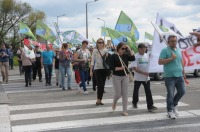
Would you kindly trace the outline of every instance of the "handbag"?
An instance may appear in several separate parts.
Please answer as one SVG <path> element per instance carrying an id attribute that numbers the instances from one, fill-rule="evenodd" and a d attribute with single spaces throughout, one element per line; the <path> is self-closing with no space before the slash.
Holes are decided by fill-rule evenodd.
<path id="1" fill-rule="evenodd" d="M 79 61 L 77 65 L 79 70 L 84 70 L 85 71 L 89 70 L 89 62 L 81 61 L 80 62 Z M 83 54 L 81 49 L 80 52 L 80 56 L 77 58 L 82 59 L 83 58 Z"/>
<path id="2" fill-rule="evenodd" d="M 106 54 L 108 53 L 105 53 L 102 57 L 101 51 L 100 53 L 99 49 L 97 49 L 103 61 L 103 67 L 106 69 L 110 69 L 110 67 L 108 63 L 106 61 Z"/>
<path id="3" fill-rule="evenodd" d="M 125 67 L 128 71 L 130 74 L 127 74 L 126 70 L 124 69 L 125 74 L 126 76 L 129 75 L 129 83 L 134 82 L 134 78 L 132 73 L 129 69 L 125 64 L 124 62 L 118 54 L 117 54 L 119 58 L 120 62 L 122 66 L 126 66 Z"/>
<path id="4" fill-rule="evenodd" d="M 106 68 L 106 72 L 107 76 L 110 76 L 111 74 L 110 66 L 106 61 L 106 54 L 108 53 L 105 53 L 102 57 L 101 51 L 100 53 L 99 49 L 97 49 L 103 61 L 103 66 L 105 70 Z"/>

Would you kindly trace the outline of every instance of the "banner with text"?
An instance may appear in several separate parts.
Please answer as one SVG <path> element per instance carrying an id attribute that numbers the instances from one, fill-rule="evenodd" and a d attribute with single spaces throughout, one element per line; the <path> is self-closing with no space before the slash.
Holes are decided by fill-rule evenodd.
<path id="1" fill-rule="evenodd" d="M 178 38 L 177 47 L 180 47 L 178 48 L 182 49 L 183 57 L 186 71 L 189 70 L 200 69 L 200 47 L 198 46 L 192 46 L 197 42 L 197 38 L 195 36 L 191 35 L 187 36 L 189 37 Z M 158 64 L 158 61 L 161 50 L 167 46 L 164 42 L 160 37 L 156 30 L 154 33 L 154 38 L 152 50 L 150 55 L 149 70 L 150 73 L 163 72 L 163 66 Z M 182 36 L 182 35 L 178 29 L 176 28 L 174 24 L 169 22 L 165 19 L 157 15 L 156 24 L 159 26 L 163 26 L 168 28 L 172 30 L 176 33 Z M 167 42 L 167 36 L 164 36 L 164 38 Z M 200 28 L 196 31 L 200 32 Z"/>

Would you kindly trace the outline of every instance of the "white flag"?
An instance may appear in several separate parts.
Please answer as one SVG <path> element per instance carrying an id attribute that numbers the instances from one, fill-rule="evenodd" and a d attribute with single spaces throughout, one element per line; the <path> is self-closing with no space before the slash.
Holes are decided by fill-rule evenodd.
<path id="1" fill-rule="evenodd" d="M 168 28 L 163 26 L 158 26 L 157 24 L 153 24 L 152 22 L 152 24 L 157 32 L 158 32 L 161 37 L 163 38 L 164 36 L 168 36 L 172 35 L 176 36 L 180 38 L 184 38 L 183 37 L 176 33 L 172 30 Z"/>

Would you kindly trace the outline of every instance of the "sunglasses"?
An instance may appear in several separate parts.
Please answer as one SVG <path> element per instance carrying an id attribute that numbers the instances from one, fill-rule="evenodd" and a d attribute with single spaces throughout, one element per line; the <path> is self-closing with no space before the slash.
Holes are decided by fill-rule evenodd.
<path id="1" fill-rule="evenodd" d="M 96 42 L 99 44 L 104 44 L 104 42 Z"/>

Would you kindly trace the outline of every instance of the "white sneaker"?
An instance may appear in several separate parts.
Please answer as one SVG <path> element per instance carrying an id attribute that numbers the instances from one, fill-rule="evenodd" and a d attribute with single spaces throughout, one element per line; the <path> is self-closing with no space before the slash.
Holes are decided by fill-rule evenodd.
<path id="1" fill-rule="evenodd" d="M 174 119 L 176 119 L 176 117 L 174 113 L 175 112 L 168 112 L 168 114 L 169 118 Z"/>
<path id="2" fill-rule="evenodd" d="M 85 94 L 89 94 L 88 91 L 84 91 L 83 93 Z"/>
<path id="3" fill-rule="evenodd" d="M 176 116 L 179 116 L 179 112 L 178 111 L 177 106 L 173 108 L 175 109 L 173 111 Z"/>

